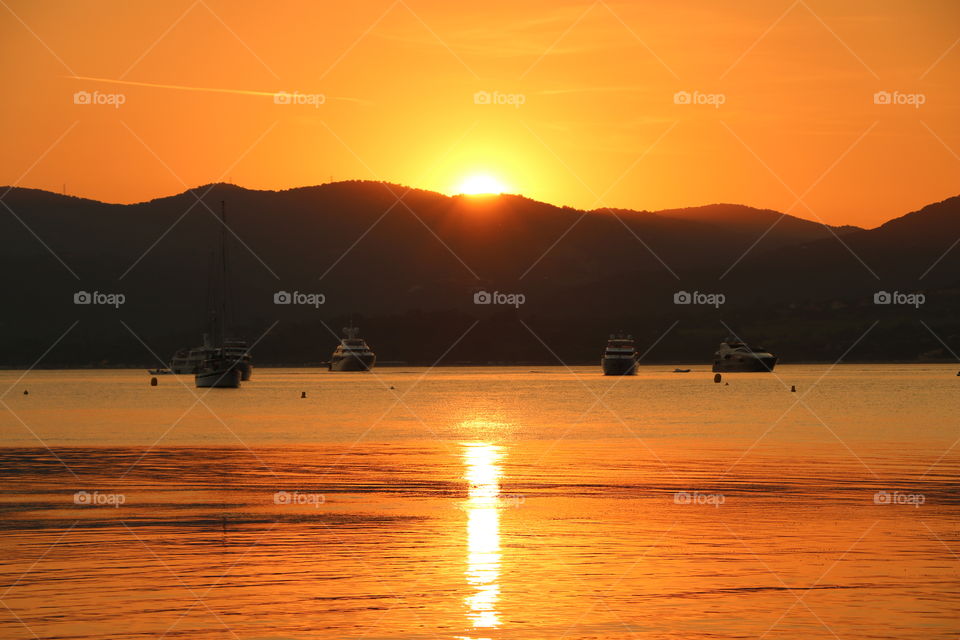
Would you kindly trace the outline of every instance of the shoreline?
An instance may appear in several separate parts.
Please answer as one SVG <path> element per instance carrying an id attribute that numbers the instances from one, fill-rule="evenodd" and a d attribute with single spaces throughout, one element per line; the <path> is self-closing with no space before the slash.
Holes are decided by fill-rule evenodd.
<path id="1" fill-rule="evenodd" d="M 378 363 L 374 369 L 423 368 L 483 368 L 538 367 L 562 368 L 571 367 L 599 367 L 598 361 L 562 363 L 552 362 L 460 362 L 450 363 L 408 362 Z M 846 361 L 838 363 L 830 360 L 810 360 L 812 361 L 780 362 L 777 367 L 802 365 L 803 366 L 823 365 L 830 366 L 879 366 L 902 365 L 954 365 L 960 367 L 960 362 L 950 360 L 868 361 Z M 29 370 L 58 371 L 141 370 L 145 372 L 157 368 L 148 364 L 124 364 L 112 366 L 76 365 L 23 367 L 13 366 L 0 366 L 0 371 L 22 371 Z M 272 369 L 315 369 L 327 372 L 327 363 L 287 364 L 254 364 L 255 370 Z M 639 367 L 705 367 L 709 370 L 713 363 L 707 362 L 696 363 L 671 361 L 639 362 Z"/>

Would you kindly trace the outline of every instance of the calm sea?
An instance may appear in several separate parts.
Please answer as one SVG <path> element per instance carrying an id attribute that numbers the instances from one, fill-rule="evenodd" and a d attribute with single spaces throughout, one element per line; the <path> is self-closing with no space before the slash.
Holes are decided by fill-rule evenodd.
<path id="1" fill-rule="evenodd" d="M 960 382 L 956 366 L 842 366 L 779 366 L 776 374 L 728 374 L 720 385 L 702 365 L 690 373 L 671 373 L 672 367 L 643 367 L 636 378 L 603 378 L 595 368 L 396 368 L 367 374 L 261 369 L 239 390 L 197 390 L 189 377 L 161 376 L 155 388 L 143 371 L 0 371 L 0 469 L 0 638 L 479 639 L 957 638 L 960 627 Z"/>

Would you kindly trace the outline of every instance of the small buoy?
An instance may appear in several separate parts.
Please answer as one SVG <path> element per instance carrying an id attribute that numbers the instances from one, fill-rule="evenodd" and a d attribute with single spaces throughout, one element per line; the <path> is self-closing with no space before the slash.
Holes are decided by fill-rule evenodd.
<path id="1" fill-rule="evenodd" d="M 797 386 L 793 385 L 791 387 L 791 392 L 796 392 L 796 387 Z"/>
<path id="2" fill-rule="evenodd" d="M 23 392 L 23 395 L 29 395 L 29 391 L 25 389 Z M 960 373 L 957 374 L 960 375 Z"/>
<path id="3" fill-rule="evenodd" d="M 729 382 L 725 383 L 724 382 L 724 386 L 729 386 Z"/>
<path id="4" fill-rule="evenodd" d="M 301 399 L 306 398 L 307 396 L 306 392 L 304 391 L 302 391 L 301 394 Z"/>
<path id="5" fill-rule="evenodd" d="M 720 373 L 716 373 L 714 377 L 714 383 L 720 383 L 722 379 L 722 377 Z"/>
<path id="6" fill-rule="evenodd" d="M 150 386 L 156 386 L 158 385 L 158 381 L 157 377 L 152 377 L 150 382 Z"/>
<path id="7" fill-rule="evenodd" d="M 395 387 L 391 385 L 390 388 L 390 390 L 394 390 L 395 388 Z"/>

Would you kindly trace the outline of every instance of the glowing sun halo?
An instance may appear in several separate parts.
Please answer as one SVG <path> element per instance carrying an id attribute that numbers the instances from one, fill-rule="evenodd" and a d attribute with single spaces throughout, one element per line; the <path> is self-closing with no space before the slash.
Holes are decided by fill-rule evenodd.
<path id="1" fill-rule="evenodd" d="M 508 188 L 499 180 L 489 175 L 480 174 L 468 176 L 457 187 L 457 193 L 468 195 L 483 195 L 504 193 Z"/>

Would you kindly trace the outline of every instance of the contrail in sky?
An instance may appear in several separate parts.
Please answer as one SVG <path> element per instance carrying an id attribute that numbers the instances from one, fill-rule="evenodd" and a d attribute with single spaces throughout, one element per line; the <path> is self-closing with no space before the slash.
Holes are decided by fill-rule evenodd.
<path id="1" fill-rule="evenodd" d="M 259 91 L 255 90 L 202 87 L 135 81 L 73 75 L 64 77 L 73 79 L 124 85 L 192 91 L 268 97 L 272 97 L 281 92 L 277 91 Z M 329 96 L 329 99 L 349 101 L 360 103 L 369 104 L 370 101 L 357 98 Z"/>

